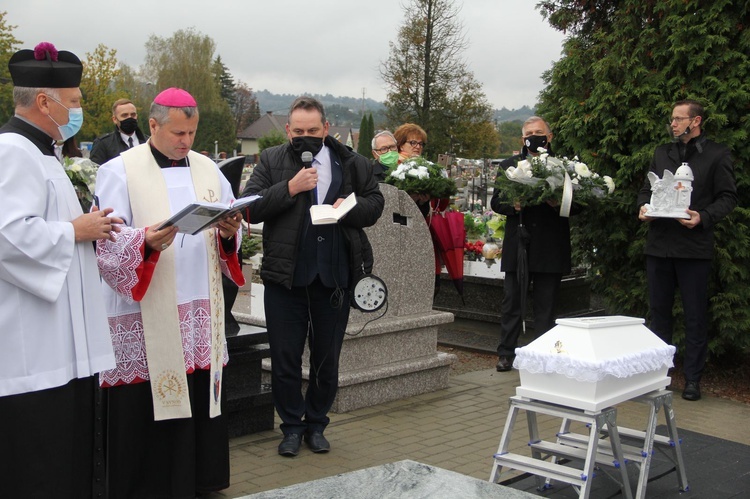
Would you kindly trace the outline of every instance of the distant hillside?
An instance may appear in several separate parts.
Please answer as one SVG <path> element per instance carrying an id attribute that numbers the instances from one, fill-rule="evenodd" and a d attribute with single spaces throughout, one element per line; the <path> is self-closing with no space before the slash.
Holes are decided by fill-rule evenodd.
<path id="1" fill-rule="evenodd" d="M 383 103 L 367 98 L 363 100 L 351 97 L 336 97 L 330 94 L 323 95 L 317 94 L 307 94 L 318 99 L 325 106 L 328 120 L 332 124 L 338 126 L 350 126 L 358 128 L 361 123 L 363 103 L 366 113 L 372 113 L 376 124 L 385 122 L 385 107 Z M 267 90 L 255 91 L 261 113 L 271 111 L 277 114 L 286 114 L 291 104 L 298 95 L 288 94 L 275 94 Z"/>
<path id="2" fill-rule="evenodd" d="M 382 127 L 385 123 L 385 104 L 366 97 L 364 101 L 360 98 L 313 94 L 309 94 L 321 101 L 325 107 L 329 122 L 337 126 L 350 126 L 358 128 L 361 123 L 363 103 L 366 113 L 373 113 L 376 129 Z M 271 111 L 275 114 L 286 114 L 291 104 L 298 95 L 288 94 L 275 94 L 265 89 L 255 92 L 261 113 Z M 504 108 L 494 111 L 493 119 L 498 123 L 513 121 L 522 122 L 534 114 L 534 109 L 528 106 L 524 106 L 519 109 L 511 110 Z"/>
<path id="3" fill-rule="evenodd" d="M 494 111 L 494 120 L 499 123 L 513 121 L 517 121 L 522 123 L 527 119 L 535 114 L 535 109 L 528 106 L 524 106 L 518 109 L 510 110 L 504 107 L 502 109 Z"/>

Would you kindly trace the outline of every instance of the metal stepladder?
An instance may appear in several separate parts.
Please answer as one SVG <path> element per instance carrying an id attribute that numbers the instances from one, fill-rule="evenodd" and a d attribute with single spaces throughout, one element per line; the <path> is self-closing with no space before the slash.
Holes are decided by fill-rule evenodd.
<path id="1" fill-rule="evenodd" d="M 618 438 L 622 436 L 636 441 L 641 446 L 629 445 L 622 445 L 626 462 L 634 462 L 639 468 L 639 478 L 635 497 L 641 499 L 645 497 L 651 461 L 655 448 L 662 450 L 675 466 L 679 486 L 681 491 L 688 491 L 689 487 L 681 449 L 681 442 L 679 438 L 672 403 L 672 392 L 664 389 L 660 389 L 632 399 L 634 401 L 646 404 L 649 408 L 646 431 L 640 431 L 622 427 L 618 428 Z M 580 449 L 588 445 L 587 436 L 579 434 L 569 433 L 570 420 L 563 420 L 557 440 L 558 443 Z M 657 435 L 656 430 L 658 419 L 658 414 L 663 407 L 668 436 Z M 599 452 L 605 455 L 610 455 L 605 442 L 599 439 L 598 446 Z M 606 427 L 604 431 L 605 437 L 607 432 Z"/>
<path id="2" fill-rule="evenodd" d="M 502 466 L 522 470 L 538 476 L 537 482 L 540 488 L 549 486 L 550 481 L 554 479 L 580 487 L 579 497 L 588 497 L 588 484 L 582 484 L 570 478 L 572 468 L 564 466 L 560 476 L 556 476 L 547 470 L 556 470 L 558 456 L 585 460 L 582 477 L 590 477 L 595 464 L 619 468 L 621 484 L 628 483 L 625 463 L 634 462 L 639 468 L 639 474 L 636 497 L 645 498 L 651 460 L 656 447 L 663 451 L 675 466 L 680 490 L 687 492 L 689 488 L 672 403 L 672 392 L 661 389 L 630 399 L 647 405 L 649 409 L 646 431 L 639 431 L 616 426 L 614 408 L 607 408 L 595 414 L 547 403 L 515 397 L 511 397 L 511 406 L 498 452 L 495 457 L 490 480 L 497 483 Z M 532 458 L 507 453 L 513 427 L 519 409 L 526 409 L 529 425 L 530 446 L 532 450 Z M 540 441 L 536 421 L 536 412 L 563 418 L 562 424 L 555 443 Z M 589 435 L 569 433 L 571 421 L 580 421 L 590 425 Z M 656 435 L 658 414 L 663 407 L 669 436 Z M 641 446 L 621 444 L 620 436 L 634 440 Z M 624 496 L 630 497 L 630 484 L 622 488 Z M 550 462 L 541 461 L 543 451 L 550 458 Z M 575 417 L 569 417 L 566 413 L 571 411 Z"/>
<path id="3" fill-rule="evenodd" d="M 498 482 L 503 467 L 519 470 L 536 475 L 539 488 L 545 488 L 551 479 L 571 484 L 578 490 L 580 498 L 588 498 L 591 490 L 591 482 L 596 464 L 606 464 L 619 470 L 623 496 L 630 499 L 632 495 L 616 420 L 616 409 L 611 407 L 591 412 L 522 397 L 516 396 L 510 398 L 510 407 L 504 428 L 498 451 L 495 455 L 490 480 L 493 484 Z M 543 414 L 563 419 L 563 425 L 569 425 L 571 421 L 579 421 L 590 425 L 590 432 L 586 439 L 585 449 L 556 442 L 541 441 L 536 415 Z M 531 457 L 509 452 L 512 432 L 520 410 L 526 411 Z M 585 461 L 582 470 L 557 463 L 557 456 L 577 457 Z M 604 440 L 599 436 L 605 432 L 609 438 Z M 604 446 L 608 447 L 609 455 L 602 452 Z"/>

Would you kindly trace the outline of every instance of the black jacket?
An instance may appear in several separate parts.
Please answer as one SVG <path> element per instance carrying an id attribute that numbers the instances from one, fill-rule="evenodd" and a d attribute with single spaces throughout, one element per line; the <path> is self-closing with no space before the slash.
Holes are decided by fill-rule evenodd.
<path id="1" fill-rule="evenodd" d="M 291 143 L 263 150 L 242 195 L 259 194 L 263 197 L 251 205 L 246 215 L 251 223 L 263 223 L 263 260 L 260 275 L 264 282 L 273 282 L 291 289 L 300 240 L 303 231 L 309 222 L 309 210 L 312 198 L 305 192 L 293 197 L 289 194 L 288 183 L 303 166 L 299 157 L 294 152 Z M 342 162 L 343 178 L 339 196 L 345 197 L 354 191 L 358 203 L 338 224 L 349 248 L 349 258 L 351 267 L 350 278 L 353 279 L 372 269 L 372 250 L 363 229 L 376 223 L 383 210 L 384 200 L 372 172 L 368 159 L 350 150 L 331 137 L 326 137 L 325 144 Z"/>
<path id="2" fill-rule="evenodd" d="M 707 139 L 703 133 L 686 144 L 672 143 L 659 146 L 655 152 L 649 170 L 662 178 L 665 170 L 670 170 L 673 174 L 683 162 L 687 162 L 693 173 L 691 200 L 690 209 L 699 212 L 702 223 L 691 229 L 685 227 L 676 220 L 663 218 L 651 220 L 644 253 L 651 256 L 677 258 L 711 259 L 713 255 L 714 243 L 713 227 L 733 210 L 737 203 L 737 193 L 730 151 L 727 147 Z M 651 197 L 651 188 L 650 183 L 647 179 L 638 196 L 638 206 L 648 203 Z"/>
<path id="3" fill-rule="evenodd" d="M 94 140 L 90 154 L 89 159 L 95 163 L 101 165 L 118 156 L 123 152 L 129 149 L 129 145 L 122 140 L 119 129 L 116 126 L 114 131 L 101 136 Z M 146 138 L 139 128 L 136 128 L 135 135 L 138 139 L 140 144 L 145 143 Z"/>
<path id="4" fill-rule="evenodd" d="M 515 272 L 517 268 L 519 236 L 519 225 L 522 220 L 530 235 L 530 239 L 527 250 L 528 271 L 532 273 L 555 273 L 568 274 L 571 270 L 571 251 L 569 218 L 559 216 L 559 208 L 554 208 L 545 203 L 537 205 L 523 206 L 520 213 L 514 209 L 514 200 L 504 198 L 499 189 L 495 189 L 491 202 L 491 208 L 496 212 L 506 216 L 505 234 L 503 240 L 501 270 L 507 272 Z M 504 170 L 514 165 L 527 155 L 522 153 L 502 161 L 497 174 L 504 175 Z"/>

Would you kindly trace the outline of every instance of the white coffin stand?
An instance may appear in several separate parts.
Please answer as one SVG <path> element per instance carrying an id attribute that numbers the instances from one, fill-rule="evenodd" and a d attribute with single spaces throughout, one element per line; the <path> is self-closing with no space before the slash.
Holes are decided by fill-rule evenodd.
<path id="1" fill-rule="evenodd" d="M 623 496 L 632 497 L 625 462 L 636 462 L 640 469 L 636 497 L 645 497 L 648 470 L 654 445 L 667 447 L 676 466 L 680 488 L 684 491 L 688 488 L 673 411 L 671 392 L 664 390 L 670 381 L 666 371 L 671 367 L 675 348 L 665 343 L 645 327 L 643 319 L 620 316 L 572 319 L 557 319 L 557 326 L 525 347 L 516 349 L 515 367 L 519 369 L 521 385 L 517 389 L 517 395 L 510 398 L 510 408 L 498 450 L 494 457 L 490 481 L 499 482 L 503 466 L 537 475 L 541 489 L 555 479 L 570 484 L 579 489 L 579 497 L 586 498 L 590 493 L 590 481 L 596 464 L 618 469 Z M 617 427 L 615 404 L 634 399 L 650 406 L 646 433 Z M 531 457 L 508 452 L 514 425 L 520 410 L 526 411 Z M 543 441 L 539 434 L 536 413 L 562 418 L 562 422 L 554 442 Z M 655 435 L 657 415 L 663 406 L 670 438 Z M 569 432 L 571 420 L 589 424 L 589 435 L 578 435 Z M 578 459 L 584 462 L 582 470 L 557 463 L 558 457 Z M 621 434 L 637 440 L 642 446 L 623 446 L 620 441 Z"/>

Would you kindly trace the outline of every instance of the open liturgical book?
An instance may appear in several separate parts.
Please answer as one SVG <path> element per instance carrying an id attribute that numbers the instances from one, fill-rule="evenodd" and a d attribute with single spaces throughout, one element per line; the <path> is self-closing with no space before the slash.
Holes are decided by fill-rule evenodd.
<path id="1" fill-rule="evenodd" d="M 327 204 L 310 206 L 310 213 L 313 226 L 314 225 L 335 224 L 349 212 L 357 203 L 355 194 L 351 193 L 337 208 Z"/>
<path id="2" fill-rule="evenodd" d="M 232 215 L 245 208 L 261 197 L 257 195 L 236 199 L 230 206 L 220 203 L 196 202 L 187 206 L 171 217 L 159 226 L 157 230 L 172 226 L 178 226 L 178 232 L 194 235 L 213 226 L 226 216 Z"/>

